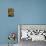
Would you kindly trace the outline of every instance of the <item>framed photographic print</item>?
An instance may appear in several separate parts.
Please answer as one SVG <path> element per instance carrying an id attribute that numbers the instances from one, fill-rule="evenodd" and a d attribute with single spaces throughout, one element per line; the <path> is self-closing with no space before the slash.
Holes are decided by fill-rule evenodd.
<path id="1" fill-rule="evenodd" d="M 46 24 L 18 24 L 18 42 L 21 43 L 20 46 L 26 46 L 26 45 L 31 46 L 32 43 L 34 44 L 33 42 L 35 42 L 35 43 L 40 42 L 39 45 L 41 42 L 46 42 Z M 32 43 L 31 43 L 32 42 Z"/>
<path id="2" fill-rule="evenodd" d="M 18 27 L 18 35 L 19 33 L 18 37 L 20 40 L 19 41 L 23 40 L 27 40 L 36 41 L 46 41 L 46 25 L 44 24 L 19 24 Z M 19 36 L 20 36 L 20 37 L 19 38 Z"/>
<path id="3" fill-rule="evenodd" d="M 8 8 L 8 17 L 13 17 L 14 15 L 14 8 Z"/>

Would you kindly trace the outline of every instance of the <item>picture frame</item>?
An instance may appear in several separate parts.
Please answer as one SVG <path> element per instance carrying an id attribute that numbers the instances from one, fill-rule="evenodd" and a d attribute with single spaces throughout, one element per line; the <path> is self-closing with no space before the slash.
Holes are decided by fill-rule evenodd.
<path id="1" fill-rule="evenodd" d="M 8 17 L 13 17 L 14 15 L 14 8 L 8 8 Z"/>

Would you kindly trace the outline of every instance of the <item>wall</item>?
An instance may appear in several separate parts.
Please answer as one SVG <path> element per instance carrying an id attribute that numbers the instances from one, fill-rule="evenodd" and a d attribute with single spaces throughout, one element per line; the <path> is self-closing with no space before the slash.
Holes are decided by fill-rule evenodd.
<path id="1" fill-rule="evenodd" d="M 11 32 L 17 32 L 15 33 L 19 32 L 17 30 L 17 24 L 46 24 L 46 0 L 1 0 L 0 3 L 0 44 L 3 43 L 1 44 L 6 43 L 8 43 L 8 41 L 7 37 L 10 31 Z M 7 9 L 10 7 L 13 7 L 14 8 L 16 12 L 15 11 L 15 16 L 13 17 L 8 17 Z M 16 41 L 17 43 L 17 40 Z"/>

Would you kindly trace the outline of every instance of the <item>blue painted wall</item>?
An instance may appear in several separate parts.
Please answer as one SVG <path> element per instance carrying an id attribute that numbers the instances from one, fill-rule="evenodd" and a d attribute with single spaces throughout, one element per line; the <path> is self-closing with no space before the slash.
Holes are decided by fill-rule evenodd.
<path id="1" fill-rule="evenodd" d="M 10 31 L 11 32 L 16 32 L 17 34 L 17 24 L 46 24 L 46 0 L 6 0 L 8 1 L 1 0 L 0 3 L 0 44 L 3 43 L 8 43 L 8 41 L 7 37 Z M 10 7 L 13 7 L 14 8 L 16 12 L 15 11 L 15 16 L 13 17 L 8 17 L 7 9 Z M 16 41 L 17 43 L 17 38 Z"/>

